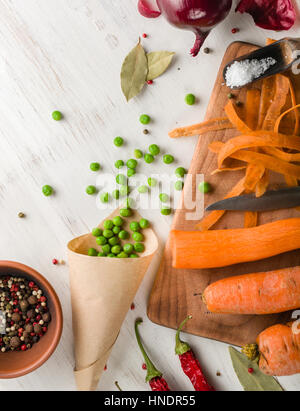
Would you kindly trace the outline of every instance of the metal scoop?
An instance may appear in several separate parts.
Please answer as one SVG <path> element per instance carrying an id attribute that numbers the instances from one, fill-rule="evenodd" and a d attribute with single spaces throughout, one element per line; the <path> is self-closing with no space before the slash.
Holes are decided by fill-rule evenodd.
<path id="1" fill-rule="evenodd" d="M 226 84 L 226 73 L 228 69 L 233 63 L 238 62 L 249 60 L 260 60 L 268 58 L 272 58 L 277 62 L 270 66 L 260 77 L 254 78 L 251 82 L 247 83 L 242 86 L 238 87 L 230 87 L 233 89 L 237 89 L 244 86 L 267 77 L 284 72 L 290 69 L 294 63 L 300 64 L 300 38 L 283 38 L 283 39 L 264 47 L 258 49 L 246 55 L 240 57 L 232 61 L 226 65 L 223 72 L 223 76 Z M 296 66 L 296 69 L 300 72 L 300 71 Z"/>

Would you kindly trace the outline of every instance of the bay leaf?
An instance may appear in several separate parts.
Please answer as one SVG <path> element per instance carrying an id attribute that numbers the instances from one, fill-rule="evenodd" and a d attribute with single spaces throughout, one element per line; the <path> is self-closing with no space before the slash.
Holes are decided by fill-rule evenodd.
<path id="1" fill-rule="evenodd" d="M 126 57 L 122 65 L 121 74 L 121 86 L 123 93 L 128 101 L 134 97 L 139 94 L 145 84 L 147 78 L 148 70 L 148 63 L 146 53 L 139 40 L 139 42 L 130 52 Z"/>
<path id="2" fill-rule="evenodd" d="M 162 51 L 158 51 L 156 52 L 152 52 L 147 54 L 148 64 L 148 73 L 147 80 L 152 80 L 158 77 L 164 73 L 167 69 L 171 63 L 172 60 L 175 53 L 174 52 Z"/>
<path id="3" fill-rule="evenodd" d="M 229 351 L 234 369 L 239 380 L 245 391 L 283 391 L 283 389 L 275 378 L 267 375 L 261 372 L 257 363 L 248 359 L 245 355 L 234 348 L 229 346 Z M 249 367 L 253 369 L 253 373 L 249 373 L 248 371 Z"/>

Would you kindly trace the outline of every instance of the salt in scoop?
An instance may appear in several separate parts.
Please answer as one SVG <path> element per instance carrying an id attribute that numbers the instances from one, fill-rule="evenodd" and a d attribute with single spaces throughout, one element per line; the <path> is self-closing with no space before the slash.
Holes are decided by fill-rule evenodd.
<path id="1" fill-rule="evenodd" d="M 224 79 L 227 86 L 233 89 L 237 89 L 258 80 L 277 74 L 284 72 L 290 69 L 294 63 L 298 62 L 300 65 L 300 38 L 284 38 L 267 46 L 258 49 L 246 55 L 240 57 L 232 61 L 225 66 L 223 73 Z"/>

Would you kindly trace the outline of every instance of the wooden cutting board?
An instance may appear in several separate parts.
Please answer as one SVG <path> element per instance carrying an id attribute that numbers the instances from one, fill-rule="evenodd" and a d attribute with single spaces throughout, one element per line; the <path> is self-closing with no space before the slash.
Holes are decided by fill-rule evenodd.
<path id="1" fill-rule="evenodd" d="M 176 269 L 172 268 L 172 250 L 167 242 L 161 265 L 157 275 L 149 301 L 148 308 L 148 318 L 157 324 L 176 329 L 178 325 L 187 315 L 192 314 L 193 318 L 186 326 L 185 331 L 197 335 L 240 346 L 253 342 L 262 330 L 276 323 L 289 321 L 292 313 L 286 313 L 275 315 L 252 316 L 248 315 L 224 315 L 208 313 L 201 299 L 201 294 L 209 284 L 225 277 L 282 268 L 290 266 L 300 265 L 300 251 L 298 250 L 260 261 L 235 265 L 219 269 L 192 270 Z M 214 188 L 213 192 L 205 195 L 205 206 L 223 198 L 243 175 L 245 171 L 231 172 L 224 172 L 211 177 L 211 172 L 217 168 L 216 156 L 208 150 L 208 144 L 214 140 L 226 141 L 238 133 L 233 130 L 211 132 L 200 137 L 193 158 L 189 172 L 193 176 L 203 173 L 206 181 L 210 182 Z M 223 83 L 223 68 L 228 62 L 237 57 L 253 51 L 257 46 L 240 42 L 235 42 L 229 46 L 222 62 L 208 107 L 205 119 L 224 116 L 224 107 L 228 99 L 229 90 Z M 237 212 L 228 212 L 213 229 L 236 228 L 243 227 L 243 213 Z M 295 210 L 284 210 L 280 211 L 261 213 L 259 217 L 259 224 L 290 217 L 299 217 L 300 213 Z M 186 220 L 186 213 L 191 211 L 184 208 L 176 210 L 172 228 L 184 230 L 190 230 L 194 229 L 196 222 Z M 195 194 L 196 190 L 195 177 L 192 181 L 185 183 L 185 189 Z M 238 101 L 245 102 L 245 89 L 234 92 Z M 283 184 L 281 176 L 273 174 L 271 179 L 274 185 Z M 251 87 L 261 88 L 259 81 Z M 178 140 L 178 144 L 184 144 L 184 138 Z"/>

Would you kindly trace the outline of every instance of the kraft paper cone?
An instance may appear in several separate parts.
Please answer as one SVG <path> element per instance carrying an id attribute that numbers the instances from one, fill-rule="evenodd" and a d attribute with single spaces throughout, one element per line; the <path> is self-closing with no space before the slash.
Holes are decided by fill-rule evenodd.
<path id="1" fill-rule="evenodd" d="M 92 247 L 100 250 L 95 241 L 95 237 L 89 234 L 73 239 L 68 245 L 68 254 L 70 277 L 73 329 L 75 348 L 75 377 L 78 390 L 95 390 L 126 315 L 134 299 L 135 295 L 144 276 L 158 247 L 158 239 L 151 228 L 142 230 L 145 237 L 145 252 L 135 259 L 124 259 L 101 257 L 87 257 L 87 250 Z M 126 218 L 125 229 L 129 229 L 129 222 L 141 218 L 136 211 L 131 218 Z M 110 219 L 119 214 L 118 209 L 105 219 Z M 102 223 L 98 226 L 102 228 Z"/>

